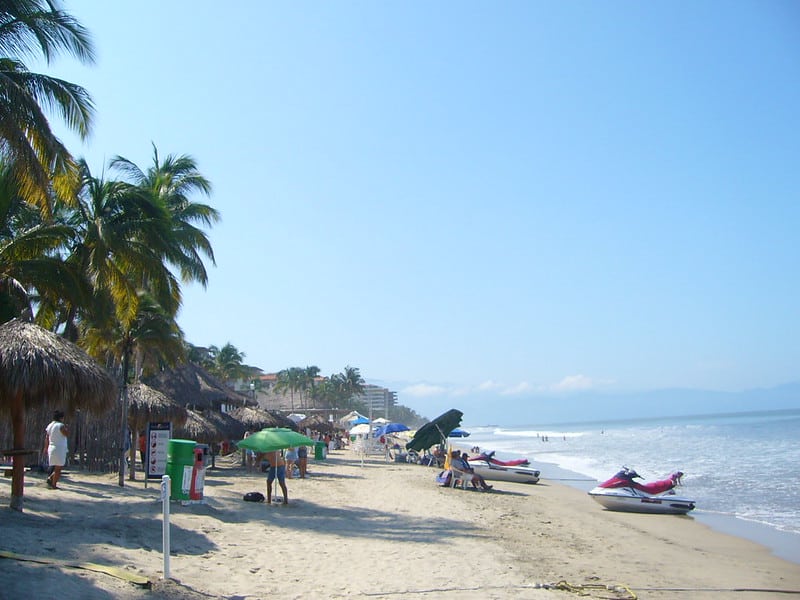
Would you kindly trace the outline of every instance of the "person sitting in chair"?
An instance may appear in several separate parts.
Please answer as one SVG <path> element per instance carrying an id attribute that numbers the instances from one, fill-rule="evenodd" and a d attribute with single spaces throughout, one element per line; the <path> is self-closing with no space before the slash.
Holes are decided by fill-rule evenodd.
<path id="1" fill-rule="evenodd" d="M 462 453 L 458 450 L 454 450 L 451 454 L 451 464 L 458 470 L 467 473 L 471 475 L 471 483 L 474 488 L 480 487 L 484 490 L 490 490 L 494 487 L 486 483 L 485 479 L 481 475 L 477 474 L 468 462 L 468 456 L 466 453 Z"/>

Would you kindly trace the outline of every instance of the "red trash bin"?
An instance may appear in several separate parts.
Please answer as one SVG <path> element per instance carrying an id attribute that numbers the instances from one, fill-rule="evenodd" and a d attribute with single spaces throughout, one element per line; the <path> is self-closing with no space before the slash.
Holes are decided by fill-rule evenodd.
<path id="1" fill-rule="evenodd" d="M 190 500 L 203 500 L 203 495 L 205 468 L 205 452 L 203 447 L 197 446 L 194 450 L 194 459 L 189 494 Z"/>

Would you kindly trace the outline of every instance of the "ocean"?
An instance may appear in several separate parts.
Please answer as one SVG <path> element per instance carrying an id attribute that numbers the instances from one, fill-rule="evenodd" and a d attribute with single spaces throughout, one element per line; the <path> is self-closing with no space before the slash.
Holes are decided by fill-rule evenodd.
<path id="1" fill-rule="evenodd" d="M 592 422 L 510 427 L 464 425 L 470 437 L 450 440 L 462 447 L 478 446 L 483 450 L 494 450 L 501 459 L 525 456 L 541 470 L 542 483 L 549 478 L 589 491 L 598 482 L 609 478 L 623 466 L 633 468 L 647 481 L 664 478 L 677 469 L 685 473 L 678 495 L 695 499 L 697 507 L 690 515 L 718 530 L 762 543 L 782 558 L 800 563 L 800 409 L 604 422 Z M 592 502 L 591 510 L 604 510 Z"/>

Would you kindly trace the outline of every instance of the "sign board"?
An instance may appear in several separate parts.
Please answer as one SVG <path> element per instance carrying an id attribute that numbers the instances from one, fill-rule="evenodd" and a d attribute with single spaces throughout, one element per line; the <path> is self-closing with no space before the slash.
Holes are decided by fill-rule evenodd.
<path id="1" fill-rule="evenodd" d="M 166 472 L 168 446 L 168 442 L 172 435 L 172 426 L 171 422 L 157 423 L 150 422 L 147 427 L 145 460 L 147 465 L 146 472 L 147 479 L 161 478 Z"/>

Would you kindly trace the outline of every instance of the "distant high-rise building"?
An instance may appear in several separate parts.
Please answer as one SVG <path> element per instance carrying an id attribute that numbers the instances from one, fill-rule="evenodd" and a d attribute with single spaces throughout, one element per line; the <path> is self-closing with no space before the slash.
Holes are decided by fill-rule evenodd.
<path id="1" fill-rule="evenodd" d="M 397 403 L 397 393 L 379 386 L 369 384 L 363 386 L 364 392 L 356 398 L 359 402 L 363 403 L 366 409 L 371 410 L 373 418 L 381 417 L 390 419 L 391 410 Z"/>

